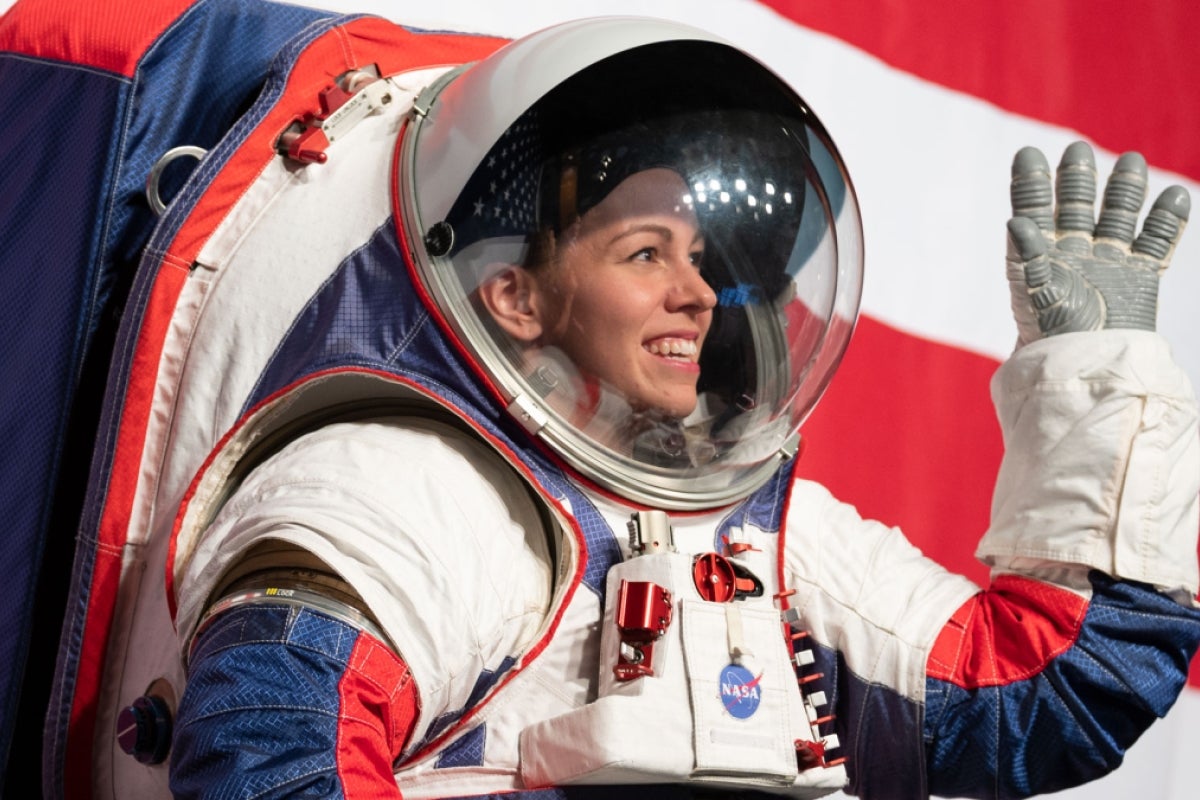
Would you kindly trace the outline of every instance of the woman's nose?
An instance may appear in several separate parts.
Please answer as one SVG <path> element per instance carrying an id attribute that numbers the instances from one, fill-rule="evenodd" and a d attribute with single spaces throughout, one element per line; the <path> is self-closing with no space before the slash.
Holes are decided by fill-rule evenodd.
<path id="1" fill-rule="evenodd" d="M 708 311 L 715 307 L 717 303 L 716 293 L 703 277 L 698 269 L 688 258 L 676 268 L 677 279 L 669 298 L 673 310 L 693 307 L 700 311 Z"/>

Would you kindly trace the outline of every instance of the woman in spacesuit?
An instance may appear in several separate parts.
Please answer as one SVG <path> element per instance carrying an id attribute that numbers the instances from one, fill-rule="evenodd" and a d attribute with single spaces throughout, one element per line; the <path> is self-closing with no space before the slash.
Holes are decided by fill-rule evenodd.
<path id="1" fill-rule="evenodd" d="M 818 796 L 845 786 L 866 796 L 918 797 L 933 793 L 1011 796 L 1056 790 L 1104 774 L 1179 690 L 1200 633 L 1194 566 L 1199 459 L 1195 401 L 1146 310 L 1187 215 L 1187 196 L 1171 189 L 1156 202 L 1141 236 L 1116 224 L 1146 173 L 1135 157 L 1121 161 L 1096 231 L 1055 226 L 1050 171 L 1041 155 L 1024 151 L 1015 162 L 1010 274 L 1022 345 L 997 378 L 1009 454 L 999 480 L 995 520 L 980 549 L 998 575 L 987 592 L 922 557 L 897 531 L 868 521 L 792 472 L 798 427 L 826 386 L 850 336 L 861 284 L 858 208 L 838 152 L 807 106 L 760 65 L 723 43 L 669 33 L 650 43 L 615 24 L 617 43 L 503 113 L 487 100 L 505 66 L 568 57 L 599 40 L 587 24 L 531 36 L 451 80 L 403 136 L 397 205 L 410 275 L 436 325 L 409 329 L 385 362 L 424 399 L 398 414 L 330 423 L 277 449 L 231 491 L 178 570 L 188 678 L 171 754 L 172 788 L 180 797 L 250 791 L 261 797 L 303 792 L 444 797 L 544 791 L 556 798 L 640 783 L 639 796 L 684 796 L 710 790 Z M 628 625 L 629 583 L 668 590 L 644 594 L 656 614 Z M 1095 174 L 1089 150 L 1073 147 L 1059 171 Z M 325 318 L 368 313 L 332 290 Z M 1131 657 L 1140 661 L 1138 686 L 1113 678 Z M 1068 181 L 1068 204 L 1093 202 Z"/>

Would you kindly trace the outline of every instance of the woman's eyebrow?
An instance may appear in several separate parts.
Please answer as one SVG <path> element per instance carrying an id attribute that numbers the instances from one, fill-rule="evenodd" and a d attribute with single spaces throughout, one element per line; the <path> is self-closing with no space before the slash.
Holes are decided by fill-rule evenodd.
<path id="1" fill-rule="evenodd" d="M 610 239 L 608 244 L 612 245 L 629 236 L 646 232 L 658 234 L 668 240 L 674 240 L 674 233 L 672 228 L 663 224 L 647 223 L 635 224 L 619 232 Z M 705 234 L 697 228 L 690 244 L 703 243 Z"/>

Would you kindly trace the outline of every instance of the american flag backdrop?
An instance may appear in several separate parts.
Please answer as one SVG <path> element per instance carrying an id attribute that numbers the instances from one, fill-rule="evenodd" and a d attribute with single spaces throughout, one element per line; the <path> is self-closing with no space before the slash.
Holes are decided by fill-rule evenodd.
<path id="1" fill-rule="evenodd" d="M 1200 205 L 1200 7 L 1182 0 L 1137 4 L 1115 0 L 1010 0 L 1006 2 L 935 0 L 544 0 L 509 4 L 464 0 L 430 2 L 327 0 L 313 5 L 381 14 L 404 24 L 517 36 L 566 19 L 618 12 L 672 18 L 715 32 L 763 60 L 797 89 L 832 133 L 857 187 L 864 218 L 866 262 L 863 314 L 839 372 L 808 424 L 800 469 L 870 516 L 900 527 L 926 553 L 986 586 L 988 575 L 972 556 L 976 542 L 986 528 L 1001 443 L 989 395 L 989 378 L 1016 341 L 1003 262 L 1010 162 L 1022 145 L 1039 146 L 1053 164 L 1075 138 L 1091 142 L 1104 177 L 1123 150 L 1140 150 L 1151 164 L 1151 199 L 1170 184 L 1183 184 Z M 1194 798 L 1198 776 L 1191 746 L 1200 723 L 1200 669 L 1194 665 L 1191 684 L 1174 710 L 1130 751 L 1123 768 L 1101 781 L 1057 795 L 1092 800 Z M 1186 233 L 1162 285 L 1158 325 L 1196 386 L 1200 380 L 1200 232 Z"/>
<path id="2" fill-rule="evenodd" d="M 899 526 L 928 554 L 986 586 L 987 571 L 973 559 L 974 545 L 986 527 L 1001 443 L 988 392 L 989 377 L 1016 341 L 1003 266 L 1011 156 L 1023 145 L 1040 146 L 1053 165 L 1067 144 L 1081 138 L 1093 143 L 1103 176 L 1123 150 L 1140 150 L 1151 164 L 1151 198 L 1171 183 L 1183 183 L 1200 205 L 1200 5 L 1183 0 L 1141 4 L 1111 0 L 874 0 L 525 0 L 512 4 L 475 0 L 304 0 L 306 4 L 339 11 L 375 13 L 408 25 L 515 37 L 562 20 L 604 14 L 637 14 L 677 19 L 716 32 L 761 59 L 797 88 L 832 134 L 856 184 L 864 219 L 867 267 L 861 319 L 841 369 L 806 427 L 800 474 L 821 481 L 864 514 Z M 1190 748 L 1200 724 L 1200 666 L 1193 665 L 1191 685 L 1167 719 L 1152 728 L 1113 776 L 1058 796 L 1102 800 L 1134 797 L 1192 800 L 1200 772 Z M 1186 233 L 1162 285 L 1159 326 L 1197 386 L 1200 376 L 1200 229 Z"/>
<path id="3" fill-rule="evenodd" d="M 986 586 L 987 572 L 973 557 L 974 545 L 988 524 L 991 491 L 1002 448 L 988 390 L 989 377 L 1016 341 L 1003 266 L 1011 157 L 1022 145 L 1037 145 L 1055 165 L 1064 147 L 1080 137 L 1093 144 L 1103 176 L 1124 150 L 1141 150 L 1151 165 L 1151 198 L 1171 183 L 1183 183 L 1200 204 L 1200 48 L 1200 6 L 1177 0 L 1142 5 L 1114 0 L 1016 0 L 974 3 L 943 0 L 541 0 L 512 4 L 459 0 L 418 3 L 381 0 L 310 0 L 320 7 L 375 13 L 409 25 L 517 36 L 566 19 L 605 14 L 640 14 L 678 19 L 720 34 L 768 64 L 799 91 L 834 136 L 855 182 L 864 217 L 866 268 L 862 315 L 842 367 L 803 432 L 806 441 L 800 469 L 870 516 L 901 527 L 925 552 Z M 1132 749 L 1123 768 L 1104 780 L 1058 796 L 1104 800 L 1133 797 L 1191 800 L 1200 773 L 1191 754 L 1192 732 L 1200 727 L 1200 670 L 1194 666 L 1191 685 L 1174 710 Z M 1195 384 L 1200 385 L 1200 232 L 1187 233 L 1162 284 L 1159 325 Z"/>

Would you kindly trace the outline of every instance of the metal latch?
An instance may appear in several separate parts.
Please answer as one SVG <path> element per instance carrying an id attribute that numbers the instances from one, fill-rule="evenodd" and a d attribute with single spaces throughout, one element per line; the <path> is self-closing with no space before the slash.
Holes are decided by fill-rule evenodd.
<path id="1" fill-rule="evenodd" d="M 326 150 L 332 142 L 343 136 L 363 119 L 392 102 L 392 85 L 381 78 L 379 68 L 373 64 L 340 74 L 332 84 L 318 94 L 319 110 L 296 117 L 279 138 L 276 148 L 280 154 L 302 163 L 325 163 L 327 158 Z"/>

